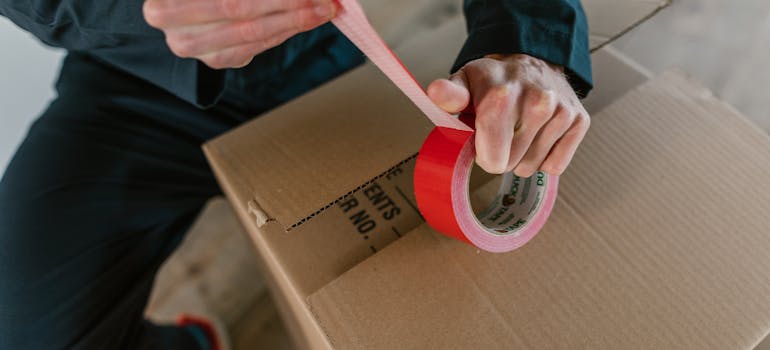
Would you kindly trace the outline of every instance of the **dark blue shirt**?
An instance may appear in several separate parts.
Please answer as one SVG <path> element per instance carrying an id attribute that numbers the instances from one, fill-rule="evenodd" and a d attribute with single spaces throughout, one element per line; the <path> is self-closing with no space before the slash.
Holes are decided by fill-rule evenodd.
<path id="1" fill-rule="evenodd" d="M 196 60 L 176 57 L 167 47 L 162 32 L 148 26 L 142 16 L 142 0 L 0 0 L 0 13 L 47 44 L 85 53 L 107 64 L 150 82 L 193 104 L 204 107 L 223 101 L 256 114 L 285 102 L 363 62 L 363 55 L 330 24 L 296 36 L 279 46 L 259 55 L 247 66 L 241 69 L 213 70 Z M 565 67 L 571 85 L 580 96 L 587 94 L 592 84 L 586 19 L 579 0 L 464 0 L 464 9 L 469 35 L 451 71 L 458 69 L 468 61 L 494 53 L 525 53 Z"/>

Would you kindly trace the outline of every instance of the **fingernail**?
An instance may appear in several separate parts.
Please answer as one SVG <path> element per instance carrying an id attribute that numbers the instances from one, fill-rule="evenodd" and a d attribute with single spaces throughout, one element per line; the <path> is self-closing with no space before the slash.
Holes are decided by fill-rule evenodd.
<path id="1" fill-rule="evenodd" d="M 328 3 L 323 5 L 319 5 L 315 7 L 315 14 L 321 18 L 331 18 L 333 17 L 336 10 L 336 6 L 332 3 Z"/>
<path id="2" fill-rule="evenodd" d="M 456 99 L 449 99 L 441 102 L 440 105 L 441 108 L 447 111 L 457 111 L 463 108 L 464 106 L 461 101 L 460 101 Z"/>

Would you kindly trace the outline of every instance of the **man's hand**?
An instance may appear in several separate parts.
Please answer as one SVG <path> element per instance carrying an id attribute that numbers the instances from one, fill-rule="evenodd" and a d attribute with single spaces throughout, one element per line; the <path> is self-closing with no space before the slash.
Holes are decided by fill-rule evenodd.
<path id="1" fill-rule="evenodd" d="M 564 76 L 562 68 L 527 55 L 516 54 L 507 56 L 491 55 L 470 62 L 448 79 L 435 80 L 428 88 L 428 95 L 438 106 L 450 113 L 460 113 L 472 103 L 476 114 L 475 124 L 476 132 L 475 145 L 477 154 L 476 163 L 489 173 L 501 173 L 513 170 L 517 176 L 528 177 L 540 170 L 553 175 L 560 175 L 568 165 L 589 127 L 590 118 Z"/>
<path id="2" fill-rule="evenodd" d="M 332 0 L 146 0 L 143 9 L 145 19 L 150 25 L 164 31 L 169 48 L 178 56 L 197 58 L 213 68 L 235 68 L 247 65 L 254 56 L 280 44 L 295 34 L 312 29 L 331 20 L 338 10 Z"/>

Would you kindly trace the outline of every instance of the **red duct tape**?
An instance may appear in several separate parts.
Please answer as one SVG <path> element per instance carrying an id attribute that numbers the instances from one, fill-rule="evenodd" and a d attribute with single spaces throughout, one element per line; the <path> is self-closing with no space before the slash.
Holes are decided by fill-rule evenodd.
<path id="1" fill-rule="evenodd" d="M 496 196 L 486 208 L 476 215 L 471 208 L 468 188 L 475 155 L 473 132 L 436 126 L 428 136 L 421 148 L 416 162 L 414 178 L 415 193 L 419 209 L 426 221 L 436 230 L 446 235 L 472 244 L 481 249 L 492 252 L 507 252 L 520 247 L 534 237 L 546 222 L 555 202 L 558 183 L 558 177 L 539 172 L 534 176 L 527 178 L 521 178 L 511 173 L 504 174 Z"/>
<path id="2" fill-rule="evenodd" d="M 437 107 L 428 97 L 423 89 L 393 52 L 387 46 L 367 20 L 363 10 L 356 0 L 339 0 L 341 11 L 332 22 L 436 125 L 423 144 L 417 158 L 414 177 L 415 193 L 419 210 L 429 225 L 443 234 L 474 245 L 481 249 L 492 252 L 507 252 L 520 247 L 534 237 L 545 223 L 554 205 L 558 186 L 558 177 L 539 172 L 529 178 L 521 178 L 510 172 L 502 175 L 502 180 L 496 196 L 487 207 L 478 214 L 474 214 L 469 197 L 469 181 L 475 157 L 474 130 L 458 119 Z"/>

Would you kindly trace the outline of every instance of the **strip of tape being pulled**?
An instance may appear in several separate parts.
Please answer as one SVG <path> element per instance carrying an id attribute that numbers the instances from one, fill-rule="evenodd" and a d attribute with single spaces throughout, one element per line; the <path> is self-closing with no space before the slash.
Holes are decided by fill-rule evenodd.
<path id="1" fill-rule="evenodd" d="M 553 207 L 557 193 L 558 177 L 539 172 L 530 178 L 521 178 L 511 173 L 504 174 L 497 194 L 488 206 L 477 215 L 471 206 L 468 190 L 471 171 L 475 159 L 474 130 L 458 118 L 442 110 L 433 103 L 419 84 L 398 58 L 388 47 L 368 21 L 362 8 L 357 0 L 339 0 L 340 12 L 332 22 L 416 105 L 435 126 L 421 147 L 415 166 L 414 182 L 416 199 L 420 212 L 431 227 L 446 235 L 474 245 L 481 249 L 492 252 L 507 252 L 520 247 L 534 237 L 546 221 Z"/>

